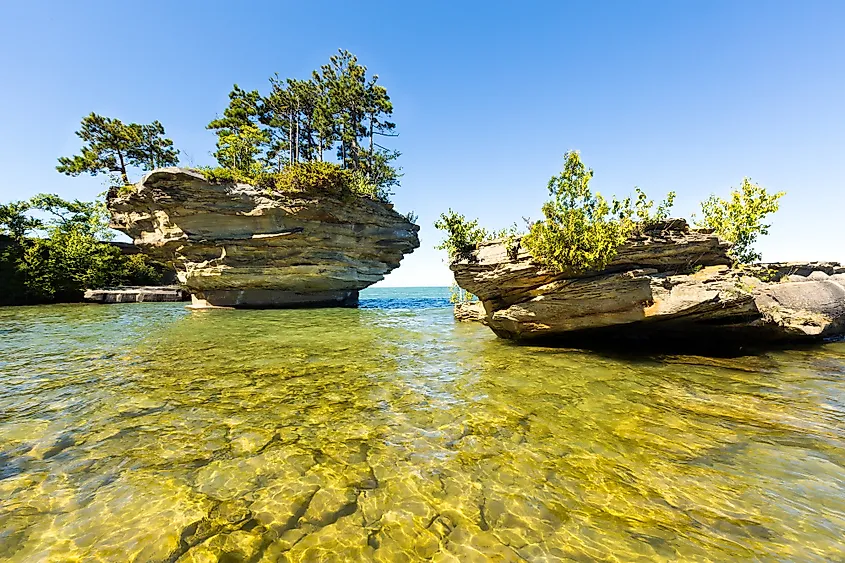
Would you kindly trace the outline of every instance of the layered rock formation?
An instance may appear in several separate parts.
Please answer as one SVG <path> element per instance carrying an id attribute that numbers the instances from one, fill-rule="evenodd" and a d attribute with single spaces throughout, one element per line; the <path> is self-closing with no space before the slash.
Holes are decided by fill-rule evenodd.
<path id="1" fill-rule="evenodd" d="M 281 194 L 243 184 L 209 182 L 198 172 L 177 168 L 164 168 L 149 173 L 127 194 L 110 193 L 107 203 L 112 216 L 112 227 L 126 233 L 148 254 L 173 264 L 179 280 L 191 294 L 195 306 L 262 307 L 357 306 L 358 291 L 380 280 L 398 266 L 403 256 L 419 246 L 418 227 L 384 203 L 365 197 L 320 191 Z"/>
<path id="2" fill-rule="evenodd" d="M 604 271 L 578 274 L 552 272 L 535 263 L 523 249 L 511 260 L 501 242 L 482 243 L 471 259 L 451 264 L 458 285 L 479 297 L 486 310 L 482 321 L 501 337 L 519 340 L 543 339 L 560 341 L 615 338 L 648 339 L 687 339 L 698 336 L 740 343 L 823 338 L 845 332 L 845 268 L 835 263 L 761 265 L 745 268 L 730 268 L 729 245 L 710 232 L 690 229 L 684 220 L 675 220 L 658 225 L 624 244 Z"/>
<path id="3" fill-rule="evenodd" d="M 465 302 L 459 302 L 454 305 L 454 316 L 457 321 L 464 322 L 483 322 L 486 316 L 486 311 L 483 303 L 479 301 L 467 301 Z"/>

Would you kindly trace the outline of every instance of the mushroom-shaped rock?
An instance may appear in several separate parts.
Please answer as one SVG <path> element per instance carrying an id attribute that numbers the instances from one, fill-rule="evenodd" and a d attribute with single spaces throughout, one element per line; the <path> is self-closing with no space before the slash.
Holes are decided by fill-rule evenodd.
<path id="1" fill-rule="evenodd" d="M 314 190 L 281 193 L 241 183 L 211 182 L 200 172 L 178 168 L 162 168 L 149 173 L 129 191 L 110 193 L 107 204 L 112 216 L 112 227 L 129 235 L 146 253 L 173 264 L 179 280 L 192 295 L 194 306 L 259 307 L 356 306 L 359 291 L 383 279 L 386 274 L 398 267 L 403 256 L 419 247 L 418 227 L 393 209 L 392 205 L 367 197 L 340 191 Z"/>

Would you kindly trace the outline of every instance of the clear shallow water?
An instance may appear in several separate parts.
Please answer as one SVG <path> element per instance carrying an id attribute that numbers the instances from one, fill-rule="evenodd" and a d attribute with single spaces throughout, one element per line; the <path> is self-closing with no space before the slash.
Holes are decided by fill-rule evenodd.
<path id="1" fill-rule="evenodd" d="M 842 561 L 845 550 L 845 344 L 732 360 L 685 357 L 622 359 L 578 351 L 519 347 L 495 339 L 485 327 L 453 323 L 444 290 L 382 290 L 364 292 L 359 310 L 239 311 L 186 311 L 181 304 L 0 308 L 0 561 Z"/>

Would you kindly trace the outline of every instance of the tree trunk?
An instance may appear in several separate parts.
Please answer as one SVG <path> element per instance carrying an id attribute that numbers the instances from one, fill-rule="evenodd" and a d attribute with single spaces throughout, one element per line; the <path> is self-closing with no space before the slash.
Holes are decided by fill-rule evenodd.
<path id="1" fill-rule="evenodd" d="M 294 152 L 293 143 L 293 116 L 292 112 L 289 112 L 289 129 L 288 133 L 289 141 L 289 163 L 293 163 Z"/>
<path id="2" fill-rule="evenodd" d="M 127 173 L 124 159 L 122 151 L 117 150 L 117 154 L 119 159 L 120 169 L 124 185 L 128 185 L 129 181 Z"/>
<path id="3" fill-rule="evenodd" d="M 347 169 L 347 156 L 346 152 L 347 143 L 345 139 L 344 140 L 345 134 L 345 126 L 341 125 L 340 141 L 341 147 L 341 152 L 342 168 Z"/>
<path id="4" fill-rule="evenodd" d="M 295 161 L 298 163 L 300 160 L 300 119 L 297 113 L 296 124 L 296 156 Z"/>
<path id="5" fill-rule="evenodd" d="M 368 166 L 368 178 L 372 179 L 373 168 L 374 144 L 374 137 L 373 114 L 371 114 L 369 121 L 369 143 Z"/>

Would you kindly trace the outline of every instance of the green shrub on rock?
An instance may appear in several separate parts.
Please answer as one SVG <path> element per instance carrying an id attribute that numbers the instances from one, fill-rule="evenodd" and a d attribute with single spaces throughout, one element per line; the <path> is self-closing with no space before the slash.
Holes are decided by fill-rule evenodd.
<path id="1" fill-rule="evenodd" d="M 676 194 L 670 191 L 665 200 L 656 206 L 640 188 L 634 188 L 637 196 L 633 203 L 630 197 L 620 200 L 614 197 L 608 202 L 600 193 L 593 193 L 589 185 L 594 173 L 583 164 L 577 151 L 565 153 L 563 171 L 549 180 L 548 189 L 553 198 L 542 207 L 544 219 L 530 224 L 528 234 L 520 234 L 516 224 L 499 231 L 489 232 L 478 226 L 478 220 L 470 221 L 451 210 L 441 215 L 435 226 L 447 232 L 447 238 L 436 248 L 447 250 L 451 260 L 472 260 L 474 251 L 479 243 L 486 240 L 501 240 L 510 259 L 517 260 L 521 248 L 525 248 L 536 261 L 553 270 L 575 274 L 604 268 L 616 254 L 617 248 L 633 234 L 642 233 L 667 220 Z"/>
<path id="2" fill-rule="evenodd" d="M 515 225 L 497 232 L 489 232 L 479 226 L 477 220 L 470 221 L 451 210 L 441 215 L 435 226 L 447 233 L 446 239 L 435 248 L 447 250 L 451 261 L 475 259 L 474 252 L 480 242 L 487 240 L 501 240 L 510 259 L 517 260 L 521 249 L 526 249 L 535 261 L 552 270 L 570 275 L 602 270 L 613 260 L 619 247 L 628 240 L 656 236 L 656 231 L 669 228 L 667 221 L 675 198 L 675 192 L 669 192 L 665 200 L 656 205 L 641 189 L 635 188 L 636 198 L 607 199 L 589 187 L 594 172 L 583 164 L 577 151 L 565 153 L 563 171 L 549 180 L 548 187 L 551 198 L 542 208 L 544 218 L 529 225 L 529 233 L 521 235 Z M 730 201 L 712 196 L 702 203 L 703 218 L 695 223 L 697 227 L 709 229 L 733 245 L 731 253 L 738 263 L 758 261 L 761 255 L 752 249 L 760 234 L 767 234 L 770 225 L 763 222 L 768 215 L 777 211 L 784 192 L 769 194 L 765 189 L 746 178 L 739 189 L 732 192 Z"/>
<path id="3" fill-rule="evenodd" d="M 447 251 L 449 257 L 451 261 L 464 260 L 473 260 L 473 254 L 479 244 L 487 238 L 487 232 L 478 226 L 478 220 L 467 220 L 465 216 L 450 209 L 441 215 L 434 225 L 438 229 L 446 231 L 447 237 L 435 248 Z"/>
<path id="4" fill-rule="evenodd" d="M 253 174 L 248 174 L 235 169 L 219 167 L 215 168 L 207 167 L 195 169 L 211 182 L 224 182 L 243 183 L 266 189 L 272 193 L 323 193 L 343 196 L 349 194 L 363 196 L 388 203 L 391 194 L 387 188 L 372 183 L 362 174 L 353 170 L 347 169 L 336 163 L 321 161 L 311 161 L 290 164 L 277 172 L 260 171 Z"/>
<path id="5" fill-rule="evenodd" d="M 697 227 L 711 229 L 720 237 L 732 243 L 731 254 L 738 263 L 750 263 L 761 259 L 761 255 L 752 248 L 759 235 L 768 234 L 769 224 L 762 223 L 765 217 L 779 210 L 779 200 L 786 192 L 769 194 L 765 188 L 751 182 L 750 178 L 744 178 L 739 189 L 732 191 L 730 199 L 726 200 L 712 195 L 701 204 L 703 218 L 695 223 Z"/>
<path id="6" fill-rule="evenodd" d="M 592 192 L 589 185 L 594 173 L 582 163 L 578 151 L 566 152 L 563 171 L 549 180 L 548 189 L 553 198 L 542 207 L 544 219 L 531 225 L 529 233 L 522 238 L 522 244 L 537 261 L 556 271 L 576 273 L 591 270 L 599 270 L 605 267 L 615 255 L 618 247 L 628 238 L 634 227 L 630 199 L 619 201 L 614 196 L 609 203 L 601 194 Z"/>

